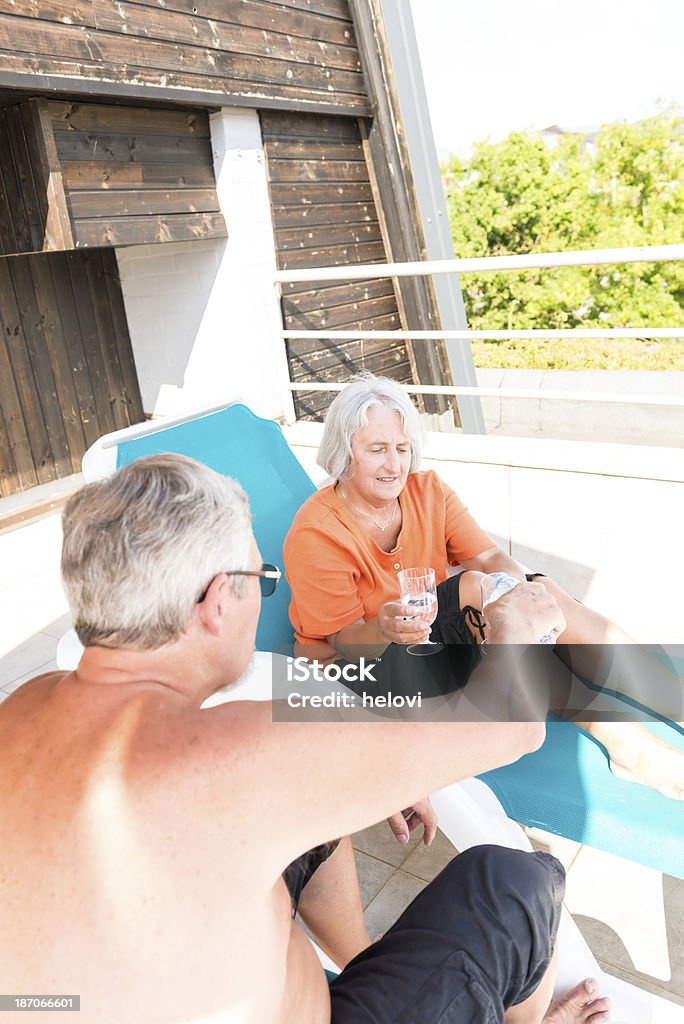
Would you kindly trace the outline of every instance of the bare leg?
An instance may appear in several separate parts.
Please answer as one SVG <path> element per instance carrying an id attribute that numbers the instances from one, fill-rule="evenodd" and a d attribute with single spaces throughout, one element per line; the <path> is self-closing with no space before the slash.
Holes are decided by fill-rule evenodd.
<path id="1" fill-rule="evenodd" d="M 572 671 L 595 685 L 613 688 L 670 717 L 680 713 L 682 697 L 680 681 L 652 657 L 647 656 L 631 637 L 605 617 L 574 600 L 553 581 L 546 577 L 536 577 L 535 582 L 542 584 L 554 595 L 566 618 L 566 630 L 558 638 L 558 653 Z M 609 754 L 611 769 L 618 777 L 646 785 L 674 799 L 684 799 L 684 753 L 661 740 L 641 723 L 632 720 L 587 722 L 577 720 L 576 724 L 605 746 Z M 461 604 L 481 608 L 480 573 L 470 571 L 463 574 L 461 585 Z M 479 634 L 471 627 L 474 636 L 479 641 Z M 563 648 L 569 644 L 570 657 Z M 598 699 L 593 706 L 600 711 Z"/>
<path id="2" fill-rule="evenodd" d="M 552 996 L 557 967 L 557 949 L 544 977 L 535 991 L 527 1000 L 508 1009 L 504 1015 L 505 1024 L 566 1024 L 603 1024 L 609 1020 L 609 1000 L 597 995 L 597 983 L 592 979 L 587 979 L 576 986 L 562 997 L 552 1002 Z"/>
<path id="3" fill-rule="evenodd" d="M 566 618 L 566 629 L 558 638 L 559 654 L 563 655 L 563 645 L 571 645 L 572 663 L 571 668 L 593 684 L 616 690 L 640 702 L 674 721 L 680 718 L 683 710 L 681 681 L 641 645 L 609 619 L 573 599 L 554 581 L 546 577 L 536 577 L 535 582 L 544 586 L 555 598 Z"/>
<path id="4" fill-rule="evenodd" d="M 562 588 L 547 578 L 538 577 L 535 581 L 545 586 L 555 597 L 566 618 L 566 630 L 558 639 L 558 654 L 563 657 L 563 645 L 571 645 L 569 667 L 580 676 L 597 685 L 607 685 L 666 715 L 680 711 L 681 685 L 656 659 L 647 656 L 631 637 L 608 619 L 572 599 Z M 605 746 L 610 756 L 611 768 L 618 777 L 649 786 L 673 799 L 684 799 L 684 753 L 662 741 L 641 723 L 633 721 L 618 722 L 610 721 L 582 722 L 576 723 Z"/>
<path id="5" fill-rule="evenodd" d="M 302 891 L 298 909 L 299 914 L 324 952 L 341 968 L 371 943 L 365 926 L 353 848 L 350 837 L 344 837 L 333 854 L 318 868 Z"/>

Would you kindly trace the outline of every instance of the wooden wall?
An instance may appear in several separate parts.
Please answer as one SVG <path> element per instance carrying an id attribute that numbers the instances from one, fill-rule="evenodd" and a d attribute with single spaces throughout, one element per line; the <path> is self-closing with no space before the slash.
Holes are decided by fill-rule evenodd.
<path id="1" fill-rule="evenodd" d="M 45 232 L 45 220 L 31 170 L 32 160 L 29 145 L 31 130 L 25 124 L 18 106 L 0 109 L 0 255 L 42 250 Z"/>
<path id="2" fill-rule="evenodd" d="M 385 261 L 386 254 L 358 124 L 353 118 L 263 112 L 261 117 L 279 270 Z M 390 278 L 367 282 L 304 283 L 283 285 L 282 305 L 286 329 L 394 330 L 401 327 L 395 292 Z M 286 344 L 292 381 L 345 381 L 362 367 L 410 384 L 414 380 L 406 344 L 385 340 L 340 342 L 321 340 L 291 340 Z M 313 392 L 294 396 L 298 417 L 321 419 L 334 395 Z"/>
<path id="3" fill-rule="evenodd" d="M 50 120 L 75 247 L 124 245 L 221 237 L 227 234 L 216 191 L 208 116 L 205 110 L 178 111 L 72 102 L 46 102 L 46 107 Z"/>
<path id="4" fill-rule="evenodd" d="M 74 248 L 61 180 L 61 176 L 44 102 L 32 99 L 21 104 L 8 106 L 0 110 L 0 255 Z"/>
<path id="5" fill-rule="evenodd" d="M 348 0 L 19 0 L 0 0 L 0 86 L 36 89 L 35 82 L 41 81 L 41 88 L 103 96 L 133 96 L 187 103 L 341 111 L 365 114 L 368 106 Z"/>
<path id="6" fill-rule="evenodd" d="M 58 253 L 0 258 L 0 497 L 80 471 L 82 454 L 99 436 L 144 419 L 113 249 L 87 252 Z"/>
<path id="7" fill-rule="evenodd" d="M 225 237 L 227 233 L 216 191 L 207 111 L 154 109 L 35 98 L 0 109 L 0 255 L 82 248 Z"/>

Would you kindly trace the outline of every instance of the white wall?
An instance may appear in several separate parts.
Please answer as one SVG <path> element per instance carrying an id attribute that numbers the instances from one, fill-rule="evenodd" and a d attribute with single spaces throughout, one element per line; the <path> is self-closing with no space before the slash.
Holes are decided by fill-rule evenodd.
<path id="1" fill-rule="evenodd" d="M 290 412 L 283 344 L 277 332 L 282 324 L 274 284 L 275 250 L 259 120 L 256 111 L 225 108 L 210 118 L 218 199 L 227 224 L 228 238 L 129 247 L 116 249 L 126 311 L 145 413 L 163 416 L 239 396 L 262 416 L 277 417 Z"/>

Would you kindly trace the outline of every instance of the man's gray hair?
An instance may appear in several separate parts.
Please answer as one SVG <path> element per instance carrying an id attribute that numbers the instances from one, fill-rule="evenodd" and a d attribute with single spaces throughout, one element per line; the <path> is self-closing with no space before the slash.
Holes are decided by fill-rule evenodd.
<path id="1" fill-rule="evenodd" d="M 68 500 L 63 516 L 62 576 L 77 634 L 84 645 L 151 650 L 178 639 L 188 625 L 193 608 L 214 577 L 224 571 L 250 568 L 251 520 L 247 497 L 238 483 L 187 457 L 168 454 L 143 457 L 104 480 L 86 485 Z M 240 597 L 244 586 L 244 576 L 229 576 L 229 584 Z"/>
<path id="2" fill-rule="evenodd" d="M 317 457 L 318 464 L 335 480 L 346 480 L 352 457 L 351 441 L 355 433 L 367 425 L 369 409 L 380 406 L 396 411 L 401 416 L 402 428 L 411 446 L 411 460 L 409 472 L 414 472 L 419 468 L 421 456 L 421 427 L 419 415 L 407 393 L 392 379 L 375 376 L 367 371 L 355 376 L 333 401 L 326 416 L 322 438 Z"/>

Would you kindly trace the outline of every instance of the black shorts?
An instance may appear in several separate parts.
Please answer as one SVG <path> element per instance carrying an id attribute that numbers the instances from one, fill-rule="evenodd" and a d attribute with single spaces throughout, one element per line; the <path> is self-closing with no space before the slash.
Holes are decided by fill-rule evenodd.
<path id="1" fill-rule="evenodd" d="M 290 895 L 292 906 L 292 917 L 296 914 L 302 891 L 316 871 L 336 849 L 341 840 L 337 839 L 333 841 L 320 845 L 300 856 L 285 869 L 282 876 Z"/>
<path id="2" fill-rule="evenodd" d="M 479 845 L 457 856 L 419 895 L 382 938 L 360 953 L 331 984 L 332 1024 L 502 1024 L 505 1010 L 532 996 L 548 968 L 556 939 L 564 890 L 564 869 L 552 855 Z"/>
<path id="3" fill-rule="evenodd" d="M 415 657 L 408 653 L 406 646 L 392 643 L 374 663 L 375 686 L 366 680 L 362 683 L 346 682 L 349 687 L 357 692 L 380 694 L 390 691 L 396 695 L 411 696 L 418 691 L 426 698 L 448 694 L 463 687 L 480 660 L 481 652 L 473 630 L 484 639 L 484 628 L 481 610 L 468 605 L 462 606 L 460 596 L 461 572 L 440 583 L 437 588 L 438 610 L 430 635 L 431 640 L 443 644 L 443 651 L 426 657 Z M 526 576 L 528 582 L 542 573 L 531 573 Z M 347 659 L 341 659 L 336 664 L 345 664 Z"/>

